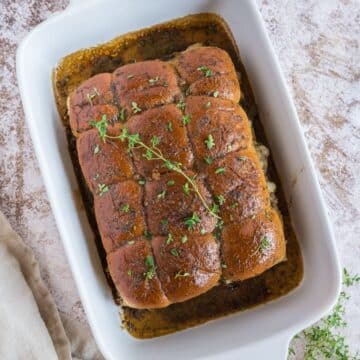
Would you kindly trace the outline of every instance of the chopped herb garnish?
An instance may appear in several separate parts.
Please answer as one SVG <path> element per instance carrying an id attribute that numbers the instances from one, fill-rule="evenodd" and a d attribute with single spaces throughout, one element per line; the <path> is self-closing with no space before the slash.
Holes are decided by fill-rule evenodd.
<path id="1" fill-rule="evenodd" d="M 199 217 L 195 211 L 190 218 L 186 218 L 184 222 L 188 227 L 188 230 L 193 230 L 196 224 L 199 224 L 201 221 Z"/>
<path id="2" fill-rule="evenodd" d="M 167 127 L 167 128 L 169 132 L 173 132 L 173 127 L 172 122 L 168 122 Z"/>
<path id="3" fill-rule="evenodd" d="M 160 200 L 160 198 L 163 199 L 164 199 L 166 194 L 166 190 L 161 191 L 157 196 Z"/>
<path id="4" fill-rule="evenodd" d="M 143 185 L 141 186 L 145 185 L 145 181 L 146 183 L 145 179 L 141 179 L 138 181 L 139 185 Z"/>
<path id="5" fill-rule="evenodd" d="M 173 180 L 169 180 L 167 183 L 168 186 L 173 186 L 175 183 L 175 181 Z"/>
<path id="6" fill-rule="evenodd" d="M 174 239 L 171 233 L 169 233 L 166 241 L 166 245 L 168 245 L 174 241 Z"/>
<path id="7" fill-rule="evenodd" d="M 93 179 L 96 180 L 98 179 L 100 175 L 97 173 L 94 177 Z"/>
<path id="8" fill-rule="evenodd" d="M 161 222 L 161 224 L 166 226 L 166 224 L 167 226 L 169 222 L 168 219 L 162 219 Z"/>
<path id="9" fill-rule="evenodd" d="M 134 240 L 130 240 L 126 243 L 128 243 L 128 245 L 132 245 L 136 242 Z"/>
<path id="10" fill-rule="evenodd" d="M 150 141 L 153 147 L 157 146 L 157 144 L 158 146 L 160 142 L 160 138 L 156 136 L 153 136 Z"/>
<path id="11" fill-rule="evenodd" d="M 128 74 L 127 77 L 129 79 L 133 78 L 135 76 L 132 74 Z"/>
<path id="12" fill-rule="evenodd" d="M 184 115 L 182 118 L 183 125 L 185 125 L 189 124 L 191 120 L 190 115 Z"/>
<path id="13" fill-rule="evenodd" d="M 220 206 L 224 204 L 225 203 L 225 199 L 223 195 L 220 195 L 216 196 L 216 198 Z"/>
<path id="14" fill-rule="evenodd" d="M 209 77 L 213 75 L 212 70 L 205 66 L 201 66 L 197 68 L 197 70 L 203 72 L 203 73 L 205 77 Z"/>
<path id="15" fill-rule="evenodd" d="M 213 95 L 216 99 L 219 95 L 219 91 L 214 91 Z"/>
<path id="16" fill-rule="evenodd" d="M 119 117 L 122 122 L 126 121 L 125 120 L 125 113 L 126 109 L 124 108 L 123 108 L 120 110 Z"/>
<path id="17" fill-rule="evenodd" d="M 186 105 L 185 106 L 185 102 L 182 100 L 180 100 L 179 103 L 177 103 L 176 107 L 182 110 L 184 110 Z"/>
<path id="18" fill-rule="evenodd" d="M 170 252 L 173 256 L 177 256 L 175 257 L 179 256 L 179 254 L 177 250 L 178 249 L 173 248 L 169 250 L 171 251 Z"/>
<path id="19" fill-rule="evenodd" d="M 183 271 L 178 271 L 175 275 L 174 279 L 175 278 L 176 279 L 182 277 L 187 277 L 191 275 L 187 272 Z"/>
<path id="20" fill-rule="evenodd" d="M 152 238 L 152 233 L 150 231 L 146 230 L 144 231 L 144 235 L 147 239 L 151 240 Z"/>
<path id="21" fill-rule="evenodd" d="M 94 149 L 94 153 L 95 155 L 99 153 L 100 152 L 100 148 L 98 144 L 97 144 Z"/>
<path id="22" fill-rule="evenodd" d="M 205 141 L 204 141 L 206 145 L 209 150 L 213 148 L 215 145 L 214 139 L 212 135 L 210 133 Z"/>
<path id="23" fill-rule="evenodd" d="M 109 186 L 108 186 L 104 184 L 98 184 L 98 189 L 100 197 L 101 196 L 105 193 L 109 191 Z"/>
<path id="24" fill-rule="evenodd" d="M 214 203 L 213 204 L 211 208 L 211 211 L 216 214 L 219 212 L 219 205 L 218 205 Z"/>
<path id="25" fill-rule="evenodd" d="M 201 227 L 200 233 L 203 235 L 206 233 L 206 229 L 202 228 Z"/>
<path id="26" fill-rule="evenodd" d="M 234 208 L 238 207 L 238 203 L 237 202 L 233 202 L 235 203 L 232 203 L 230 207 L 232 208 L 230 209 L 236 209 Z"/>
<path id="27" fill-rule="evenodd" d="M 204 157 L 204 161 L 209 165 L 212 164 L 213 160 L 213 158 L 209 156 L 205 156 L 207 157 Z"/>
<path id="28" fill-rule="evenodd" d="M 263 238 L 262 238 L 258 247 L 257 251 L 260 251 L 262 253 L 267 250 L 270 246 L 271 245 L 269 239 L 268 240 L 267 236 L 263 236 Z"/>
<path id="29" fill-rule="evenodd" d="M 187 235 L 183 235 L 185 236 L 182 236 L 181 240 L 181 244 L 182 242 L 183 244 L 187 242 L 188 240 L 188 239 Z"/>
<path id="30" fill-rule="evenodd" d="M 147 272 L 144 273 L 145 278 L 151 280 L 155 275 L 155 271 L 156 269 L 154 260 L 153 256 L 149 255 L 145 258 L 145 264 L 147 267 Z"/>
<path id="31" fill-rule="evenodd" d="M 356 274 L 352 276 L 351 276 L 347 270 L 347 269 L 344 268 L 343 271 L 343 284 L 349 287 L 349 286 L 353 286 L 354 284 L 359 283 L 360 285 L 360 276 Z"/>
<path id="32" fill-rule="evenodd" d="M 130 276 L 131 278 L 132 274 L 132 270 L 129 269 L 127 272 L 128 276 Z"/>
<path id="33" fill-rule="evenodd" d="M 211 107 L 211 102 L 210 101 L 205 104 L 205 108 L 207 108 Z"/>
<path id="34" fill-rule="evenodd" d="M 223 268 L 227 268 L 227 265 L 224 263 L 222 263 L 221 266 Z"/>
<path id="35" fill-rule="evenodd" d="M 168 87 L 168 82 L 164 81 L 166 82 L 163 82 L 163 86 L 166 87 Z"/>
<path id="36" fill-rule="evenodd" d="M 130 211 L 130 207 L 129 204 L 123 204 L 120 209 L 122 211 L 126 213 Z"/>
<path id="37" fill-rule="evenodd" d="M 183 192 L 188 196 L 190 192 L 190 189 L 189 184 L 187 181 L 183 186 Z"/>
<path id="38" fill-rule="evenodd" d="M 215 170 L 215 174 L 223 174 L 225 172 L 225 168 L 223 167 L 219 167 Z"/>
<path id="39" fill-rule="evenodd" d="M 132 102 L 131 104 L 132 108 L 132 110 L 134 114 L 139 113 L 142 111 L 141 109 L 136 102 Z"/>
<path id="40" fill-rule="evenodd" d="M 159 80 L 159 76 L 154 77 L 156 78 L 152 78 L 147 81 L 151 84 L 149 85 L 152 85 L 156 84 Z"/>
<path id="41" fill-rule="evenodd" d="M 105 115 L 103 115 L 101 120 L 97 122 L 95 121 L 90 121 L 90 125 L 98 129 L 100 138 L 101 138 L 104 143 L 106 141 L 107 125 L 108 127 L 107 116 Z"/>

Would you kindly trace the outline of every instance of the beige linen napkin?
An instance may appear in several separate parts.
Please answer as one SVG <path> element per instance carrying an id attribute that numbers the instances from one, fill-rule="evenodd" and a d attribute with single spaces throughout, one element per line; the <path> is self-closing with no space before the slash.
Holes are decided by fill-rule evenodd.
<path id="1" fill-rule="evenodd" d="M 64 320 L 65 330 L 53 299 L 41 278 L 38 264 L 33 254 L 11 227 L 2 213 L 0 211 L 0 359 L 5 360 L 47 360 L 58 359 L 62 360 L 73 359 L 94 360 L 103 359 L 89 331 L 80 326 L 70 319 Z"/>

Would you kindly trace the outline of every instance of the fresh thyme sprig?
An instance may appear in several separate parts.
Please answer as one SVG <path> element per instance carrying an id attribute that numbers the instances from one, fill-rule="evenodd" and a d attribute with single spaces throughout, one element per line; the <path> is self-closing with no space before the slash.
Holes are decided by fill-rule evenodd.
<path id="1" fill-rule="evenodd" d="M 322 360 L 326 359 L 337 360 L 360 360 L 360 354 L 351 354 L 349 347 L 344 336 L 337 332 L 340 329 L 344 328 L 348 325 L 344 319 L 345 310 L 344 303 L 350 298 L 345 291 L 342 291 L 337 302 L 337 303 L 330 314 L 322 319 L 316 324 L 294 337 L 294 341 L 298 340 L 302 340 L 305 342 L 305 346 L 303 360 Z M 355 275 L 351 276 L 345 268 L 343 271 L 343 285 L 347 287 L 360 283 L 360 275 Z M 293 359 L 296 354 L 294 347 L 290 347 L 288 359 Z"/>
<path id="2" fill-rule="evenodd" d="M 194 178 L 186 174 L 182 167 L 181 163 L 175 162 L 165 158 L 161 151 L 157 146 L 160 142 L 159 138 L 155 136 L 151 139 L 151 145 L 149 146 L 142 141 L 139 134 L 133 134 L 129 133 L 128 129 L 124 127 L 120 135 L 116 136 L 111 136 L 107 134 L 107 128 L 108 124 L 106 115 L 103 115 L 101 120 L 97 122 L 91 120 L 90 124 L 98 129 L 100 137 L 105 143 L 106 138 L 114 139 L 118 139 L 123 142 L 127 140 L 128 146 L 128 151 L 135 149 L 141 148 L 145 150 L 144 157 L 148 160 L 157 160 L 162 161 L 165 167 L 169 170 L 177 173 L 184 177 L 203 205 L 210 215 L 218 219 L 222 219 L 209 206 L 201 193 L 199 188 Z"/>

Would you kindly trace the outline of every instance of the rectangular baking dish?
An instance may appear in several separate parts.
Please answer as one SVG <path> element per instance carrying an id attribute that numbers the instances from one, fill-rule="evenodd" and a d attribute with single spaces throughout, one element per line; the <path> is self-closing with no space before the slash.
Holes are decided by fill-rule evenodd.
<path id="1" fill-rule="evenodd" d="M 267 35 L 259 12 L 252 0 L 189 0 L 175 1 L 159 0 L 152 2 L 141 0 L 76 0 L 66 10 L 56 14 L 33 30 L 22 42 L 17 52 L 17 75 L 28 127 L 31 135 L 52 208 L 70 265 L 90 324 L 98 345 L 107 359 L 220 359 L 286 359 L 288 342 L 293 335 L 318 319 L 332 307 L 338 296 L 341 279 L 333 235 L 320 190 L 294 107 Z M 107 41 L 121 34 L 191 14 L 204 12 L 215 13 L 223 17 L 230 27 L 240 50 L 241 56 L 253 88 L 265 131 L 287 200 L 291 203 L 290 212 L 302 250 L 304 261 L 304 279 L 299 287 L 286 296 L 251 310 L 210 322 L 201 326 L 156 339 L 141 341 L 134 339 L 121 329 L 118 311 L 105 278 L 84 208 L 76 200 L 74 194 L 78 192 L 78 186 L 68 151 L 67 140 L 55 104 L 51 80 L 52 70 L 60 59 L 71 52 Z"/>

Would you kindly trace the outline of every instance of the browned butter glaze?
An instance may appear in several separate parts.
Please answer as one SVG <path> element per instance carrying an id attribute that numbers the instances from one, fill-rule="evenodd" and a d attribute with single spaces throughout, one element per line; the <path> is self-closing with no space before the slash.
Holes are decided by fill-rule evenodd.
<path id="1" fill-rule="evenodd" d="M 241 104 L 252 121 L 257 140 L 267 146 L 267 143 L 249 82 L 240 59 L 240 55 L 230 31 L 224 21 L 216 14 L 196 14 L 118 37 L 107 43 L 71 54 L 62 59 L 55 70 L 53 80 L 57 106 L 67 132 L 70 153 L 79 182 L 84 204 L 93 230 L 100 255 L 106 272 L 105 252 L 102 247 L 95 219 L 92 195 L 85 184 L 79 166 L 75 140 L 69 128 L 69 121 L 66 105 L 66 100 L 70 92 L 86 79 L 99 73 L 113 71 L 119 66 L 132 62 L 158 58 L 167 59 L 175 52 L 183 50 L 195 43 L 220 47 L 229 53 L 239 73 L 242 93 Z M 277 265 L 259 276 L 240 282 L 220 285 L 197 297 L 182 303 L 173 304 L 163 309 L 151 310 L 142 310 L 123 307 L 122 316 L 123 326 L 134 336 L 140 338 L 152 338 L 180 330 L 270 301 L 286 294 L 300 284 L 303 274 L 303 265 L 300 249 L 292 227 L 287 207 L 274 164 L 270 156 L 267 178 L 277 184 L 278 205 L 283 217 L 285 235 L 287 242 L 287 260 Z M 115 301 L 120 302 L 109 276 L 107 277 L 114 294 Z"/>

